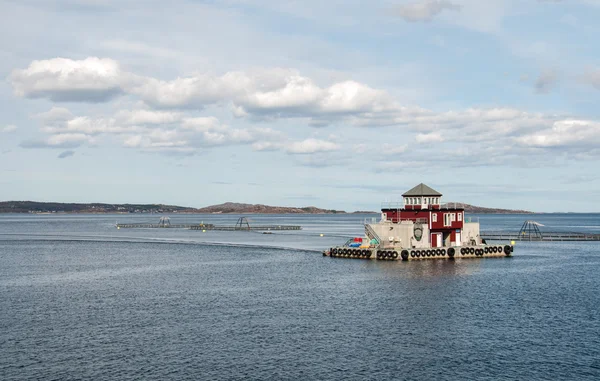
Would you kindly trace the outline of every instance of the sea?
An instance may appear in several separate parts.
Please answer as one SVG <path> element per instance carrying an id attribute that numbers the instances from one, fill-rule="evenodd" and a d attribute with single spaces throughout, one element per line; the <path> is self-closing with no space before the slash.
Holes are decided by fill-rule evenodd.
<path id="1" fill-rule="evenodd" d="M 375 214 L 281 215 L 245 215 L 251 224 L 302 225 L 302 231 L 262 233 L 160 229 L 117 229 L 115 223 L 157 223 L 160 215 L 30 215 L 0 214 L 0 380 L 600 380 L 600 242 L 515 242 L 514 257 L 396 262 L 323 257 L 321 251 L 364 233 L 363 223 L 379 216 Z M 518 231 L 525 220 L 537 220 L 545 230 L 600 233 L 600 214 L 541 214 L 537 215 L 476 215 L 483 231 Z M 241 215 L 173 215 L 169 215 L 172 223 L 208 223 L 233 226 Z"/>

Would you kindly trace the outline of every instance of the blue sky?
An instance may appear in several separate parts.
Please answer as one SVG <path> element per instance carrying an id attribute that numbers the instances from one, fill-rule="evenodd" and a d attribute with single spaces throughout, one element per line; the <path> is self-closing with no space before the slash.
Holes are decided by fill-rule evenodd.
<path id="1" fill-rule="evenodd" d="M 176 0 L 169 2 L 150 0 L 0 0 L 0 200 L 130 203 L 165 203 L 199 207 L 230 201 L 288 206 L 313 206 L 348 210 L 377 210 L 382 201 L 398 201 L 402 193 L 422 181 L 444 194 L 444 199 L 491 207 L 516 208 L 544 212 L 598 212 L 600 139 L 600 0 L 498 0 L 324 1 Z"/>

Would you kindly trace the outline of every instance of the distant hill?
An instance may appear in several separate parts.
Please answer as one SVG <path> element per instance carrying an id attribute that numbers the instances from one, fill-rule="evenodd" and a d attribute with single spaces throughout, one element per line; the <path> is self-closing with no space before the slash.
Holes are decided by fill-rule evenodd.
<path id="1" fill-rule="evenodd" d="M 230 213 L 243 214 L 247 213 L 260 214 L 345 214 L 345 211 L 330 209 L 323 209 L 312 206 L 302 207 L 287 207 L 271 206 L 260 204 L 251 204 L 227 202 L 222 204 L 199 208 L 159 204 L 117 204 L 95 203 L 66 203 L 23 201 L 0 202 L 0 213 L 86 213 L 93 214 L 116 213 L 160 213 L 164 214 L 175 213 Z M 522 213 L 533 213 L 529 211 L 479 207 L 463 203 L 448 203 L 443 205 L 464 207 L 467 213 L 513 214 Z M 377 213 L 379 212 L 357 211 L 356 213 Z"/>
<path id="2" fill-rule="evenodd" d="M 227 202 L 225 203 L 197 209 L 198 213 L 242 213 L 275 214 L 330 214 L 347 213 L 344 211 L 335 210 L 329 209 L 323 209 L 312 206 L 304 207 L 283 207 L 271 206 L 260 204 L 250 204 Z"/>
<path id="3" fill-rule="evenodd" d="M 24 201 L 8 201 L 6 202 L 0 202 L 0 213 L 153 213 L 192 212 L 196 209 L 186 207 L 158 204 L 115 204 L 93 203 L 66 203 L 46 202 Z"/>
<path id="4" fill-rule="evenodd" d="M 451 207 L 455 206 L 464 208 L 466 213 L 481 214 L 531 214 L 535 212 L 522 210 L 518 210 L 495 208 L 489 208 L 477 206 L 459 202 L 453 203 L 455 202 L 450 202 L 442 205 L 442 207 L 450 206 Z"/>
<path id="5" fill-rule="evenodd" d="M 303 207 L 280 207 L 257 204 L 248 204 L 227 202 L 227 203 L 200 208 L 195 208 L 171 205 L 157 204 L 116 204 L 94 203 L 66 203 L 23 201 L 8 201 L 4 202 L 0 202 L 0 213 L 88 213 L 92 214 L 109 213 L 161 213 L 165 214 L 172 213 L 252 213 L 275 214 L 284 214 L 288 213 L 297 214 L 327 214 L 346 213 L 343 211 L 325 209 L 321 209 L 313 206 Z"/>

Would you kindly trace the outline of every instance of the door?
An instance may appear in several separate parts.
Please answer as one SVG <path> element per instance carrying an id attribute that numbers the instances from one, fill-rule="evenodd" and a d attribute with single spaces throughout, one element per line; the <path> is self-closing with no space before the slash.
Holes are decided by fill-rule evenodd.
<path id="1" fill-rule="evenodd" d="M 456 240 L 456 246 L 461 246 L 461 233 L 459 229 L 458 232 L 457 230 L 455 234 Z"/>
<path id="2" fill-rule="evenodd" d="M 438 237 L 437 233 L 431 233 L 431 246 L 434 247 L 439 247 L 437 246 L 438 242 Z"/>

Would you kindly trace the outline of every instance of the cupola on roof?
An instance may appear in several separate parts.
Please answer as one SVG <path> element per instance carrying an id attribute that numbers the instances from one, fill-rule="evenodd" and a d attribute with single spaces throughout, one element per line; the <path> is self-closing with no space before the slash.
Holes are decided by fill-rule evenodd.
<path id="1" fill-rule="evenodd" d="M 419 196 L 433 196 L 440 197 L 443 195 L 430 187 L 422 183 L 420 183 L 420 184 L 411 189 L 403 194 L 402 196 L 406 197 Z"/>

